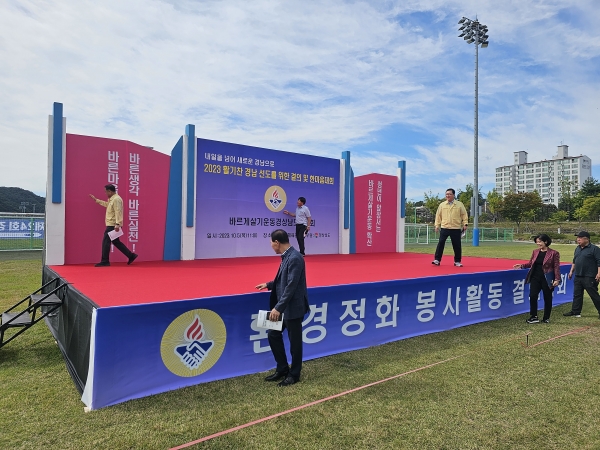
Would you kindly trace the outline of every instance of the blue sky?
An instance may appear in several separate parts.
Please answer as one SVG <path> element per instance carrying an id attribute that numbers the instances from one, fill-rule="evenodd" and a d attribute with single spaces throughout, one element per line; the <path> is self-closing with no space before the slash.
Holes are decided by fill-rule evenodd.
<path id="1" fill-rule="evenodd" d="M 195 124 L 198 137 L 337 158 L 350 149 L 355 173 L 395 173 L 398 160 L 407 160 L 407 197 L 413 200 L 422 199 L 424 192 L 441 193 L 448 187 L 462 188 L 473 179 L 473 131 L 474 47 L 458 37 L 458 20 L 463 16 L 478 19 L 489 27 L 490 46 L 479 51 L 479 182 L 484 194 L 493 188 L 496 167 L 511 164 L 513 151 L 527 150 L 530 161 L 552 158 L 561 143 L 567 144 L 571 155 L 585 154 L 592 158 L 594 178 L 600 178 L 600 82 L 600 10 L 596 0 L 480 1 L 411 0 L 375 2 L 333 1 L 192 1 L 180 0 L 76 1 L 6 0 L 0 4 L 0 97 L 0 185 L 26 188 L 42 195 L 46 191 L 47 119 L 55 100 L 64 103 L 68 132 L 130 140 L 168 154 L 188 123 Z"/>

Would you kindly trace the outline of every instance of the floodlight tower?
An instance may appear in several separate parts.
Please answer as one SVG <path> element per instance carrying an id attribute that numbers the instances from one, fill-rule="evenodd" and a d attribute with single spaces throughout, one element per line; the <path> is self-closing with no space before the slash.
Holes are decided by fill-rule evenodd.
<path id="1" fill-rule="evenodd" d="M 458 29 L 462 33 L 458 36 L 463 38 L 468 44 L 475 43 L 475 83 L 474 106 L 474 182 L 473 193 L 474 213 L 473 246 L 479 246 L 479 230 L 478 225 L 479 213 L 478 196 L 479 198 L 478 181 L 478 49 L 480 44 L 482 48 L 488 47 L 488 27 L 480 23 L 476 18 L 474 21 L 463 16 L 457 23 L 462 26 Z"/>

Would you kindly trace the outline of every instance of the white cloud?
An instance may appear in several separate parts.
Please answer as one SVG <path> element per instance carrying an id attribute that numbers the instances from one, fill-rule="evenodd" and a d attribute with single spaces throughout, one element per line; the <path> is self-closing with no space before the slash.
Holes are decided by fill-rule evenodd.
<path id="1" fill-rule="evenodd" d="M 562 139 L 574 154 L 585 153 L 597 162 L 598 82 L 599 35 L 596 27 L 600 14 L 592 1 L 401 1 L 386 3 L 327 1 L 316 3 L 299 2 L 187 1 L 134 0 L 126 2 L 11 0 L 0 5 L 0 59 L 0 89 L 4 106 L 0 111 L 0 183 L 44 192 L 47 143 L 47 119 L 53 101 L 64 102 L 68 132 L 132 140 L 168 153 L 187 123 L 195 123 L 200 137 L 334 157 L 357 144 L 373 142 L 373 150 L 353 152 L 352 161 L 356 174 L 372 172 L 394 173 L 398 159 L 407 159 L 409 197 L 420 197 L 425 190 L 443 191 L 449 184 L 461 188 L 473 177 L 473 48 L 457 39 L 457 18 L 477 14 L 490 28 L 490 47 L 480 51 L 480 184 L 493 183 L 493 167 L 511 163 L 513 151 L 526 149 L 532 158 L 549 158 Z M 410 141 L 403 134 L 397 138 L 408 153 L 376 146 L 377 135 L 394 123 L 428 137 L 428 143 Z"/>

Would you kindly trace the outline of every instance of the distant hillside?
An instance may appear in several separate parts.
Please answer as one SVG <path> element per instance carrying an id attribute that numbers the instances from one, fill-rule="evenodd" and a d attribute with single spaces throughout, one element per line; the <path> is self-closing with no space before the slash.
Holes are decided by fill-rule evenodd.
<path id="1" fill-rule="evenodd" d="M 25 212 L 29 213 L 34 212 L 34 205 L 36 213 L 45 213 L 45 198 L 37 195 L 30 191 L 15 187 L 6 187 L 0 186 L 0 212 L 22 212 L 21 206 L 21 202 L 28 202 L 29 204 L 25 206 Z"/>

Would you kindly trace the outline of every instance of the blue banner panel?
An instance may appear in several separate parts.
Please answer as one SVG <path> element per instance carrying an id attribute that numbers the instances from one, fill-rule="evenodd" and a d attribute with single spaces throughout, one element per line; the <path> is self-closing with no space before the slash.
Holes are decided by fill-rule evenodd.
<path id="1" fill-rule="evenodd" d="M 43 239 L 45 234 L 45 221 L 43 218 L 33 219 L 9 218 L 11 219 L 0 219 L 0 239 L 7 239 L 30 238 Z"/>
<path id="2" fill-rule="evenodd" d="M 277 228 L 283 228 L 290 234 L 292 244 L 297 248 L 295 236 L 295 217 L 284 214 L 285 210 L 295 215 L 298 197 L 304 197 L 313 223 L 305 239 L 307 254 L 339 254 L 339 230 L 340 160 L 208 140 L 197 139 L 198 155 L 196 208 L 197 214 L 195 259 L 223 258 L 241 256 L 269 256 L 273 254 L 270 244 L 270 233 Z"/>
<path id="3" fill-rule="evenodd" d="M 194 190 L 196 158 L 195 149 L 195 126 L 191 124 L 187 124 L 185 132 L 187 137 L 187 171 L 186 190 L 187 194 L 186 215 L 186 227 L 193 227 L 194 223 Z"/>
<path id="4" fill-rule="evenodd" d="M 63 139 L 64 135 L 63 122 L 63 103 L 54 102 L 53 106 L 52 145 L 52 169 L 51 192 L 52 203 L 62 203 L 63 170 Z"/>
<path id="5" fill-rule="evenodd" d="M 259 309 L 268 309 L 269 292 L 244 295 L 98 309 L 97 315 L 94 356 L 92 407 L 96 409 L 128 400 L 210 381 L 274 369 L 274 362 L 268 343 L 266 330 L 256 327 L 256 315 Z M 316 288 L 309 289 L 310 312 L 303 323 L 304 359 L 311 359 L 509 316 L 529 312 L 529 286 L 523 283 L 527 270 L 509 270 L 500 272 L 446 276 Z M 563 283 L 555 290 L 553 302 L 557 305 L 572 300 L 572 283 L 565 280 L 570 266 L 561 266 Z"/>
<path id="6" fill-rule="evenodd" d="M 182 136 L 172 150 L 171 157 L 167 206 L 166 228 L 164 250 L 164 260 L 181 260 L 182 220 L 182 175 L 183 153 L 183 138 Z"/>

